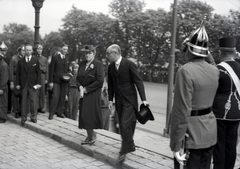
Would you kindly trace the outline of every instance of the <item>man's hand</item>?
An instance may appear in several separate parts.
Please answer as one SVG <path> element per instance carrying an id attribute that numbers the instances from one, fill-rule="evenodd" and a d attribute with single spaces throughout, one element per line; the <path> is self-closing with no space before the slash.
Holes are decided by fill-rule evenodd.
<path id="1" fill-rule="evenodd" d="M 113 102 L 111 101 L 109 101 L 108 107 L 111 111 L 113 108 Z"/>
<path id="2" fill-rule="evenodd" d="M 21 88 L 20 85 L 17 85 L 16 88 L 18 90 L 22 89 Z"/>
<path id="3" fill-rule="evenodd" d="M 12 82 L 10 82 L 10 89 L 13 90 L 14 90 L 14 83 Z"/>
<path id="4" fill-rule="evenodd" d="M 142 101 L 142 104 L 146 105 L 144 106 L 149 106 L 148 102 L 146 101 Z"/>
<path id="5" fill-rule="evenodd" d="M 48 82 L 48 80 L 45 80 L 44 84 L 47 84 Z"/>
<path id="6" fill-rule="evenodd" d="M 4 94 L 3 93 L 3 90 L 1 88 L 0 90 L 0 95 Z"/>
<path id="7" fill-rule="evenodd" d="M 173 154 L 176 159 L 181 165 L 185 165 L 184 162 L 185 160 L 186 162 L 186 154 L 184 154 L 180 153 L 184 150 L 181 149 L 181 150 L 177 152 L 173 152 Z M 182 155 L 181 156 L 181 154 L 182 154 Z"/>
<path id="8" fill-rule="evenodd" d="M 52 90 L 54 85 L 53 83 L 49 83 L 49 89 Z"/>

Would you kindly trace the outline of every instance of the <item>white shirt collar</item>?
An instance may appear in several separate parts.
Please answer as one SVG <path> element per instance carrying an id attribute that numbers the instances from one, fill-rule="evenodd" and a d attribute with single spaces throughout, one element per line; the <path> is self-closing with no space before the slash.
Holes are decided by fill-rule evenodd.
<path id="1" fill-rule="evenodd" d="M 28 56 L 25 56 L 26 63 L 28 61 L 27 58 L 29 58 L 29 62 L 31 60 L 32 56 L 32 55 Z"/>
<path id="2" fill-rule="evenodd" d="M 121 55 L 120 58 L 114 63 L 118 65 L 121 63 L 122 57 Z"/>

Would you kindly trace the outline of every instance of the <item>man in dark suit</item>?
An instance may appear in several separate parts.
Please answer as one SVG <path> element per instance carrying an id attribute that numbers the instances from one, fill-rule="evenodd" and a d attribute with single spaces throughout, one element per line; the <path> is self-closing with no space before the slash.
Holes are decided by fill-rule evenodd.
<path id="1" fill-rule="evenodd" d="M 138 110 L 138 104 L 136 86 L 139 93 L 141 99 L 144 105 L 148 105 L 146 100 L 145 91 L 143 83 L 136 66 L 133 62 L 121 56 L 121 49 L 118 45 L 114 44 L 107 48 L 107 58 L 111 63 L 108 68 L 108 82 L 109 104 L 109 109 L 113 109 L 113 97 L 115 96 L 116 109 L 119 117 L 120 132 L 122 139 L 122 145 L 120 153 L 118 160 L 119 163 L 124 161 L 127 153 L 135 151 L 135 146 L 133 138 L 134 133 L 136 124 L 136 118 L 135 114 Z"/>
<path id="2" fill-rule="evenodd" d="M 65 55 L 66 55 L 68 51 L 68 47 L 66 44 L 62 44 L 61 47 L 61 51 L 57 53 L 57 54 L 53 56 L 50 64 L 49 73 L 49 87 L 53 94 L 50 102 L 49 119 L 50 120 L 52 120 L 55 113 L 57 113 L 57 116 L 63 118 L 65 117 L 63 113 L 64 111 L 65 100 L 67 93 L 67 89 L 68 83 L 61 79 L 61 75 L 64 73 L 67 73 L 69 70 L 69 62 Z"/>
<path id="3" fill-rule="evenodd" d="M 37 91 L 41 86 L 41 78 L 39 61 L 36 58 L 32 57 L 33 49 L 32 45 L 28 44 L 25 48 L 26 50 L 26 54 L 24 58 L 19 59 L 17 66 L 16 77 L 16 88 L 17 90 L 21 90 L 22 94 L 21 110 L 21 114 L 22 122 L 21 120 L 22 125 L 26 122 L 27 118 L 28 109 L 28 105 L 30 105 L 30 112 L 31 116 L 30 117 L 32 122 L 35 123 L 37 122 L 37 117 L 38 99 L 37 95 L 38 91 Z"/>

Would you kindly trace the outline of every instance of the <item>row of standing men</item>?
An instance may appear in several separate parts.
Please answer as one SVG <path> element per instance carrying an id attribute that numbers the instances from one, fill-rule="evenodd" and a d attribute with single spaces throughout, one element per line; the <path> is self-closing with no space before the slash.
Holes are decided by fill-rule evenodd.
<path id="1" fill-rule="evenodd" d="M 103 114 L 101 110 L 101 102 L 102 90 L 104 79 L 104 68 L 103 63 L 95 58 L 96 54 L 96 48 L 92 45 L 86 45 L 82 50 L 86 60 L 79 62 L 79 66 L 75 63 L 70 63 L 67 56 L 68 48 L 66 44 L 61 44 L 61 50 L 52 56 L 48 70 L 48 62 L 46 58 L 41 55 L 42 49 L 42 45 L 37 45 L 36 50 L 36 55 L 33 55 L 33 46 L 28 44 L 19 48 L 19 55 L 12 58 L 10 62 L 10 75 L 8 75 L 8 66 L 3 59 L 6 55 L 7 47 L 3 42 L 0 47 L 1 65 L 0 69 L 1 75 L 1 83 L 4 87 L 0 86 L 0 118 L 1 122 L 6 122 L 7 118 L 7 95 L 8 91 L 7 82 L 9 78 L 10 84 L 10 88 L 14 94 L 16 100 L 13 105 L 13 110 L 17 118 L 21 115 L 21 124 L 24 125 L 30 113 L 30 122 L 37 123 L 37 116 L 38 112 L 44 112 L 45 94 L 45 86 L 48 82 L 50 93 L 49 120 L 53 120 L 55 114 L 60 118 L 65 118 L 64 108 L 68 107 L 68 116 L 75 120 L 79 109 L 79 123 L 78 128 L 87 130 L 87 138 L 81 143 L 90 145 L 94 144 L 97 138 L 94 129 L 102 129 L 104 125 Z M 118 45 L 114 44 L 107 48 L 106 53 L 106 57 L 111 63 L 108 68 L 108 96 L 107 107 L 111 110 L 115 109 L 113 103 L 115 97 L 115 105 L 118 118 L 119 129 L 122 139 L 122 144 L 117 161 L 120 165 L 124 161 L 127 153 L 135 151 L 135 146 L 133 138 L 136 124 L 136 118 L 135 114 L 138 110 L 138 105 L 137 90 L 144 106 L 148 106 L 146 99 L 145 91 L 143 83 L 135 64 L 127 59 L 121 56 L 121 49 Z M 65 106 L 66 100 L 68 100 L 69 105 Z"/>

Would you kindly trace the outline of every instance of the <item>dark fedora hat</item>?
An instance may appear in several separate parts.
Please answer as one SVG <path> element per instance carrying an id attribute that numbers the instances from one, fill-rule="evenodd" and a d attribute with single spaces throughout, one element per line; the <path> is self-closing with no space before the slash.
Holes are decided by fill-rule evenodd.
<path id="1" fill-rule="evenodd" d="M 22 90 L 19 90 L 15 88 L 14 88 L 13 92 L 16 98 L 17 97 L 21 97 L 22 96 L 21 91 Z"/>
<path id="2" fill-rule="evenodd" d="M 62 73 L 61 75 L 61 79 L 66 82 L 69 82 L 71 80 L 72 76 L 68 73 Z"/>
<path id="3" fill-rule="evenodd" d="M 220 50 L 231 51 L 235 51 L 236 49 L 236 39 L 232 37 L 227 37 L 219 39 L 219 46 Z"/>
<path id="4" fill-rule="evenodd" d="M 95 47 L 92 45 L 85 45 L 83 49 L 81 49 L 81 51 L 90 52 L 96 49 L 98 46 L 95 46 Z"/>
<path id="5" fill-rule="evenodd" d="M 141 104 L 140 109 L 140 111 L 136 113 L 136 117 L 138 121 L 142 124 L 145 124 L 148 120 L 152 120 L 153 122 L 154 118 L 154 117 L 149 107 L 150 106 L 146 106 L 143 104 Z"/>

